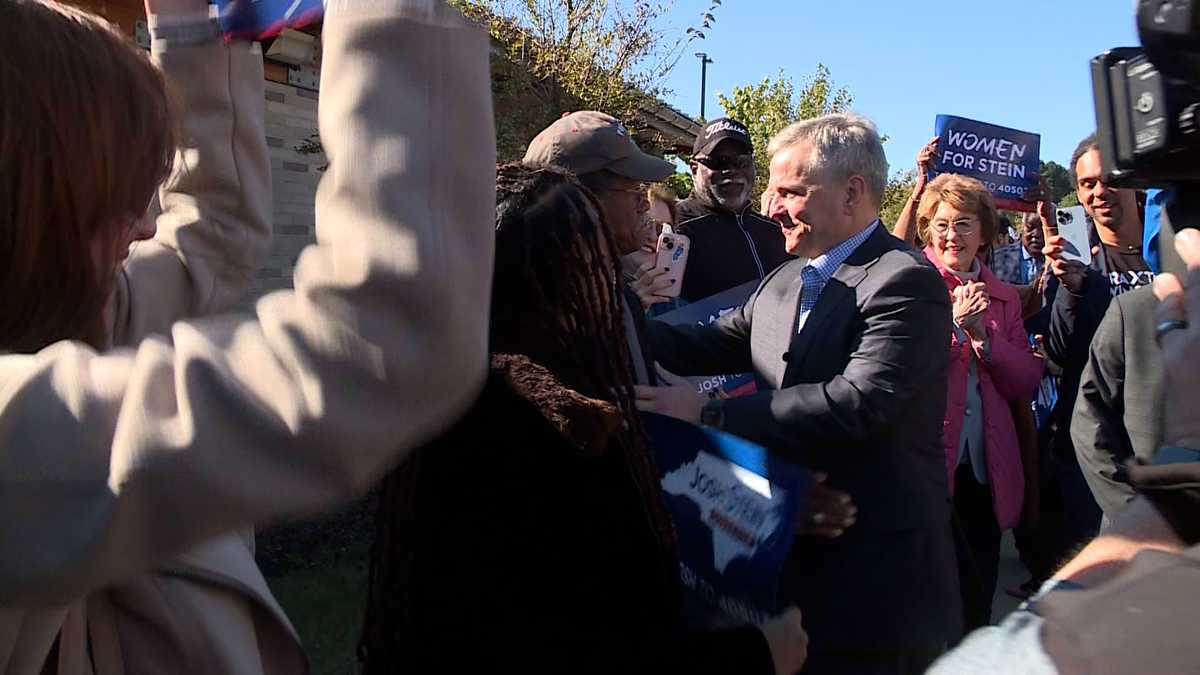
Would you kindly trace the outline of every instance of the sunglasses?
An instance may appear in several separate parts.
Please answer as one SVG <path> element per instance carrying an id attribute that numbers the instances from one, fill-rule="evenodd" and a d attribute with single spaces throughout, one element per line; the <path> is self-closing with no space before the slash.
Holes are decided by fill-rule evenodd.
<path id="1" fill-rule="evenodd" d="M 697 156 L 693 159 L 700 164 L 713 171 L 724 171 L 734 169 L 745 169 L 751 166 L 754 157 L 748 153 L 734 156 L 722 156 L 718 157 L 706 156 Z"/>

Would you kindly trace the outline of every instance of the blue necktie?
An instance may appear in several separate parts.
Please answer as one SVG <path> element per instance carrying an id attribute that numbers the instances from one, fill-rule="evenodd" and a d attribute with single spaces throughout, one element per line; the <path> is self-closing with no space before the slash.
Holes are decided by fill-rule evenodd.
<path id="1" fill-rule="evenodd" d="M 802 284 L 799 313 L 798 332 L 802 330 L 810 312 L 816 305 L 823 287 L 823 281 L 820 275 L 814 267 L 808 265 L 803 268 L 801 274 Z"/>

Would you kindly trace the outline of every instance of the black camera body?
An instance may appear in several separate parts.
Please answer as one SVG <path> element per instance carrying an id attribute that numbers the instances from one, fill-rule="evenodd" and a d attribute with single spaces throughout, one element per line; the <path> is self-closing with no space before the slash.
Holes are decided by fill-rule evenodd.
<path id="1" fill-rule="evenodd" d="M 1093 59 L 1091 66 L 1100 151 L 1106 184 L 1130 188 L 1162 187 L 1200 181 L 1200 0 L 1139 0 L 1137 6 L 1137 23 L 1142 48 L 1115 48 Z"/>
<path id="2" fill-rule="evenodd" d="M 1188 272 L 1173 247 L 1174 234 L 1182 229 L 1200 227 L 1200 0 L 1137 0 L 1137 24 L 1142 48 L 1116 48 L 1094 58 L 1091 63 L 1098 141 L 1105 184 L 1125 188 L 1162 188 L 1170 190 L 1159 215 L 1158 251 L 1162 271 L 1182 276 Z"/>

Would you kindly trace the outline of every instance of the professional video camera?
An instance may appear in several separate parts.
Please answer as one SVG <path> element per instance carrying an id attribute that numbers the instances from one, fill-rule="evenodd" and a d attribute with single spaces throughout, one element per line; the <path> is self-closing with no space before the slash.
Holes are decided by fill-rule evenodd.
<path id="1" fill-rule="evenodd" d="M 1092 59 L 1091 68 L 1101 159 L 1107 185 L 1131 188 L 1173 188 L 1172 195 L 1163 211 L 1163 230 L 1169 235 L 1182 227 L 1200 227 L 1200 2 L 1193 0 L 1137 0 L 1136 11 L 1141 48 L 1116 48 Z"/>
<path id="2" fill-rule="evenodd" d="M 1143 48 L 1118 48 L 1092 59 L 1092 76 L 1102 162 L 1109 183 L 1121 187 L 1141 188 L 1200 179 L 1200 3 L 1187 0 L 1139 0 L 1137 7 L 1137 24 Z"/>

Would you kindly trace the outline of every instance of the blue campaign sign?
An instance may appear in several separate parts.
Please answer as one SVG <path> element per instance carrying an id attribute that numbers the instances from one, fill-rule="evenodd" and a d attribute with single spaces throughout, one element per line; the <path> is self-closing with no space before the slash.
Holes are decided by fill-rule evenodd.
<path id="1" fill-rule="evenodd" d="M 681 580 L 701 613 L 718 610 L 726 621 L 760 623 L 778 610 L 776 596 L 778 581 L 791 546 L 798 511 L 806 499 L 813 480 L 807 470 L 774 456 L 762 447 L 732 435 L 652 413 L 643 413 L 644 426 L 654 446 L 664 495 L 678 532 L 681 561 Z"/>
<path id="2" fill-rule="evenodd" d="M 937 115 L 935 123 L 935 132 L 940 139 L 933 169 L 933 173 L 953 173 L 965 175 L 980 180 L 996 198 L 997 208 L 1033 212 L 1036 205 L 1021 200 L 1027 190 L 1038 185 L 1040 165 L 1040 135 L 949 115 Z"/>
<path id="3" fill-rule="evenodd" d="M 655 319 L 674 326 L 689 325 L 705 326 L 715 321 L 722 316 L 741 307 L 758 286 L 759 281 L 752 281 L 655 317 Z M 757 388 L 752 374 L 747 373 L 739 374 L 715 374 L 703 377 L 692 377 L 686 378 L 697 386 L 697 392 L 707 394 L 718 388 L 731 396 L 739 396 L 755 392 Z"/>
<path id="4" fill-rule="evenodd" d="M 319 21 L 323 15 L 323 0 L 215 0 L 219 10 L 219 18 L 222 30 L 227 40 L 237 39 L 258 40 L 274 36 L 286 28 L 300 28 Z"/>

